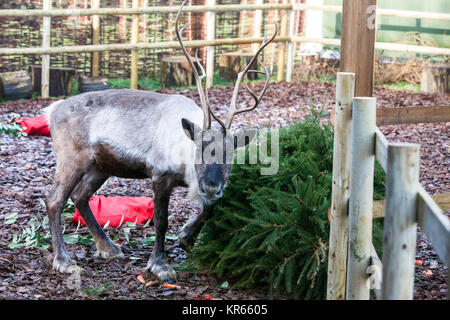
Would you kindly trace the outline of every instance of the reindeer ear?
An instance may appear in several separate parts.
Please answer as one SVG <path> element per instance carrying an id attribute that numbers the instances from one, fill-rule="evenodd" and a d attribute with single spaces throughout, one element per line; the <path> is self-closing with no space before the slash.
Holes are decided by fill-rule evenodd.
<path id="1" fill-rule="evenodd" d="M 201 133 L 201 128 L 197 125 L 189 120 L 184 118 L 181 119 L 182 126 L 187 137 L 194 141 L 197 136 Z"/>

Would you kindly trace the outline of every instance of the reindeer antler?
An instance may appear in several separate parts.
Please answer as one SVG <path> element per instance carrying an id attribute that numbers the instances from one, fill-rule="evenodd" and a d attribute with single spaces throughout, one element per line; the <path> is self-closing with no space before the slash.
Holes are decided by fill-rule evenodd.
<path id="1" fill-rule="evenodd" d="M 196 63 L 198 64 L 202 74 L 200 77 L 192 59 L 183 43 L 181 34 L 190 25 L 186 25 L 179 29 L 179 17 L 187 0 L 184 0 L 176 16 L 176 34 L 182 50 L 193 72 L 199 94 L 204 117 L 203 130 L 211 129 L 211 116 L 219 123 L 225 132 L 230 128 L 233 119 L 235 115 L 253 110 L 257 107 L 266 91 L 270 78 L 270 73 L 266 67 L 261 63 L 260 63 L 264 71 L 254 70 L 250 70 L 251 65 L 255 62 L 258 56 L 266 46 L 274 40 L 278 32 L 278 26 L 275 22 L 275 31 L 273 36 L 268 41 L 266 35 L 260 47 L 247 65 L 238 75 L 230 105 L 230 109 L 225 123 L 212 112 L 209 102 L 207 89 L 203 90 L 202 79 L 206 77 L 206 73 L 198 58 L 198 49 L 195 54 Z M 257 95 L 244 83 L 247 90 L 255 101 L 254 106 L 236 111 L 236 106 L 240 85 L 244 77 L 250 72 L 264 74 L 266 77 L 265 83 L 263 89 L 259 95 Z"/>
<path id="2" fill-rule="evenodd" d="M 272 37 L 267 41 L 267 36 L 265 36 L 263 41 L 261 45 L 245 68 L 238 74 L 237 81 L 233 93 L 230 105 L 230 109 L 226 119 L 226 123 L 225 124 L 226 128 L 230 128 L 233 119 L 235 115 L 245 112 L 252 111 L 257 107 L 266 91 L 270 78 L 270 73 L 266 67 L 260 62 L 261 66 L 263 67 L 264 71 L 254 70 L 249 70 L 251 66 L 256 60 L 259 54 L 267 45 L 273 41 L 277 34 L 278 30 L 278 26 L 275 22 L 275 31 Z M 239 110 L 236 110 L 236 104 L 238 96 L 240 85 L 242 81 L 248 72 L 264 74 L 266 77 L 265 83 L 263 89 L 259 95 L 257 95 L 250 89 L 246 83 L 245 84 L 247 90 L 254 99 L 255 103 L 252 107 Z"/>
<path id="3" fill-rule="evenodd" d="M 186 4 L 187 0 L 184 0 L 177 14 L 175 26 L 176 26 L 176 34 L 182 50 L 192 70 L 196 83 L 197 88 L 199 93 L 200 99 L 201 104 L 204 115 L 203 130 L 210 129 L 211 125 L 211 121 L 210 114 L 220 124 L 224 131 L 226 131 L 225 125 L 212 111 L 209 104 L 209 99 L 207 93 L 207 88 L 204 92 L 202 84 L 202 79 L 206 77 L 206 73 L 204 68 L 201 64 L 198 57 L 198 48 L 195 54 L 196 62 L 199 66 L 203 76 L 199 76 L 199 75 L 192 59 L 183 43 L 181 33 L 190 25 L 186 25 L 179 29 L 179 17 L 185 4 Z"/>

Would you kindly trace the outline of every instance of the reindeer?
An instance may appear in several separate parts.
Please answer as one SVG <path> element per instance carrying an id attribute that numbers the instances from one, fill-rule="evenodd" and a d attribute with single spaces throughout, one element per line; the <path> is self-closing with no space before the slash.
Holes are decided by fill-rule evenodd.
<path id="1" fill-rule="evenodd" d="M 211 111 L 207 90 L 201 87 L 205 73 L 196 53 L 195 58 L 202 75 L 198 74 L 194 62 L 182 41 L 182 34 L 187 26 L 179 28 L 179 17 L 186 0 L 176 16 L 176 34 L 182 50 L 192 68 L 201 103 L 201 108 L 191 99 L 174 93 L 170 95 L 138 90 L 120 89 L 86 93 L 55 102 L 47 108 L 46 115 L 49 122 L 57 164 L 53 185 L 45 200 L 52 233 L 52 245 L 54 253 L 53 268 L 60 272 L 72 273 L 78 268 L 69 256 L 63 241 L 60 216 L 67 199 L 71 198 L 93 236 L 96 246 L 96 256 L 107 259 L 120 258 L 124 256 L 119 246 L 111 241 L 94 217 L 88 203 L 90 198 L 110 176 L 142 179 L 151 177 L 154 194 L 154 222 L 156 233 L 154 247 L 146 268 L 146 273 L 151 272 L 162 280 L 176 279 L 176 272 L 170 267 L 164 250 L 165 236 L 168 226 L 168 206 L 171 190 L 178 185 L 188 187 L 191 198 L 200 200 L 202 212 L 182 226 L 179 236 L 180 247 L 192 246 L 205 221 L 213 215 L 213 201 L 221 196 L 232 168 L 233 151 L 237 146 L 236 141 L 245 133 L 241 131 L 230 133 L 231 122 L 237 114 L 254 110 L 262 99 L 269 82 L 270 73 L 261 62 L 264 71 L 250 70 L 250 66 L 255 62 L 259 54 L 276 36 L 277 28 L 275 24 L 275 33 L 269 40 L 265 37 L 255 55 L 238 76 L 231 100 L 229 112 L 224 122 Z M 259 96 L 245 84 L 246 88 L 255 101 L 252 107 L 236 110 L 237 98 L 241 82 L 248 72 L 257 72 L 265 75 L 265 84 Z M 211 152 L 212 161 L 196 163 L 195 158 L 212 145 L 221 152 Z M 211 127 L 211 118 L 215 119 L 220 127 Z"/>

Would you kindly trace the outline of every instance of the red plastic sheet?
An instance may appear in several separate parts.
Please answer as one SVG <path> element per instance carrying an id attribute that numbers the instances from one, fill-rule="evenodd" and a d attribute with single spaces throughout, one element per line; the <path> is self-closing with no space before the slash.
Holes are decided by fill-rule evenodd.
<path id="1" fill-rule="evenodd" d="M 20 124 L 22 127 L 23 132 L 27 133 L 29 135 L 37 135 L 50 136 L 50 129 L 49 129 L 47 120 L 45 115 L 44 114 L 40 116 L 33 118 L 20 118 L 15 121 Z"/>
<path id="2" fill-rule="evenodd" d="M 118 226 L 127 222 L 142 224 L 153 218 L 154 205 L 152 198 L 146 197 L 129 197 L 125 196 L 119 197 L 109 197 L 101 195 L 95 195 L 90 198 L 89 204 L 94 216 L 99 224 L 103 226 L 109 221 L 109 226 Z M 83 225 L 86 225 L 76 208 L 72 221 L 78 224 L 79 222 Z"/>

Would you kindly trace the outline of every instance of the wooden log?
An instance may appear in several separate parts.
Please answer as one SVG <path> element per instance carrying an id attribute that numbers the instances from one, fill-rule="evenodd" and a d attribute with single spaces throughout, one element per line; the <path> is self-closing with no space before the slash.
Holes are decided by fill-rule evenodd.
<path id="1" fill-rule="evenodd" d="M 367 24 L 372 13 L 368 10 L 369 6 L 376 6 L 378 0 L 348 0 L 343 2 L 341 49 L 341 67 L 340 71 L 345 72 L 354 72 L 356 75 L 356 82 L 355 95 L 360 96 L 371 97 L 373 90 L 374 67 L 375 55 L 375 34 L 376 28 L 372 28 Z"/>
<path id="2" fill-rule="evenodd" d="M 78 86 L 79 90 L 81 93 L 94 91 L 100 91 L 109 89 L 108 80 L 107 78 L 99 78 L 91 77 L 84 75 L 80 75 L 78 79 Z"/>
<path id="3" fill-rule="evenodd" d="M 351 117 L 352 111 L 351 103 L 354 95 L 355 77 L 354 73 L 338 73 L 337 76 L 335 113 L 336 123 L 334 130 L 333 175 L 332 194 L 332 200 L 330 218 L 330 228 L 329 251 L 328 267 L 327 296 L 327 300 L 341 300 L 345 299 L 347 260 L 348 228 L 348 209 L 350 178 L 351 131 Z"/>
<path id="4" fill-rule="evenodd" d="M 184 86 L 191 86 L 194 80 L 192 70 L 185 56 L 165 56 L 161 61 L 161 68 L 160 73 L 161 77 L 161 83 L 163 87 Z M 192 58 L 194 62 L 196 58 Z"/>
<path id="5" fill-rule="evenodd" d="M 423 68 L 422 74 L 421 91 L 429 93 L 440 93 L 442 94 L 449 93 L 449 82 L 450 66 L 438 66 L 428 65 Z"/>
<path id="6" fill-rule="evenodd" d="M 370 287 L 368 283 L 367 268 L 370 264 L 372 240 L 372 222 L 373 190 L 375 137 L 376 121 L 376 98 L 362 98 L 358 97 L 353 99 L 352 113 L 352 141 L 350 183 L 349 216 L 349 239 L 346 300 L 368 300 L 370 297 Z"/>
<path id="7" fill-rule="evenodd" d="M 386 180 L 386 212 L 384 220 L 383 273 L 382 298 L 386 300 L 412 300 L 413 296 L 415 250 L 416 246 L 417 212 L 417 199 L 419 179 L 420 146 L 416 144 L 398 143 L 391 143 L 388 148 L 388 164 Z"/>
<path id="8" fill-rule="evenodd" d="M 18 71 L 14 72 L 0 73 L 0 96 L 5 100 L 28 99 L 32 97 L 32 92 L 31 79 L 29 73 L 26 71 Z"/>
<path id="9" fill-rule="evenodd" d="M 75 76 L 76 70 L 72 68 L 56 67 L 51 67 L 49 71 L 50 78 L 49 91 L 49 96 L 55 97 L 64 96 L 69 96 L 72 92 L 72 82 Z M 41 82 L 42 66 L 31 66 L 30 69 L 32 84 L 32 91 L 39 93 L 41 92 Z"/>
<path id="10" fill-rule="evenodd" d="M 219 76 L 224 79 L 234 81 L 237 77 L 239 72 L 243 70 L 253 57 L 254 53 L 238 51 L 234 52 L 225 53 L 221 54 L 219 58 Z M 259 56 L 250 68 L 250 69 L 254 70 L 258 70 Z M 247 76 L 248 79 L 253 80 L 257 79 L 257 73 L 248 73 Z"/>

